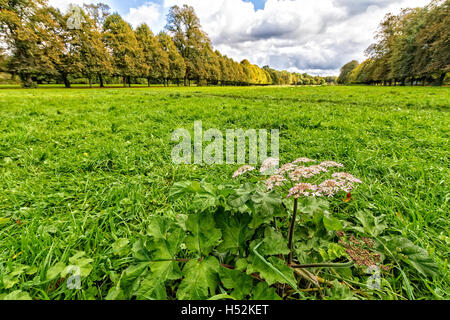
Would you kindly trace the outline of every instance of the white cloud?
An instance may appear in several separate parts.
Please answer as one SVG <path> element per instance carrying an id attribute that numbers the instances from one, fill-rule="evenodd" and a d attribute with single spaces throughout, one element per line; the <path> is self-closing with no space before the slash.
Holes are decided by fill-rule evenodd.
<path id="1" fill-rule="evenodd" d="M 343 64 L 353 59 L 364 60 L 364 51 L 373 41 L 374 33 L 385 14 L 389 12 L 399 12 L 401 8 L 427 5 L 429 0 L 293 0 L 267 0 L 264 10 L 255 10 L 253 4 L 239 0 L 217 0 L 213 1 L 197 0 L 164 0 L 165 7 L 187 3 L 195 8 L 204 29 L 210 36 L 214 44 L 221 52 L 239 60 L 246 58 L 260 66 L 268 64 L 279 69 L 302 72 L 311 72 L 317 74 L 337 74 Z"/>
<path id="2" fill-rule="evenodd" d="M 49 0 L 48 2 L 50 6 L 52 6 L 60 9 L 63 11 L 67 10 L 70 4 L 77 5 L 81 7 L 85 4 L 91 4 L 101 2 L 106 4 L 112 7 L 112 1 L 110 0 L 101 0 L 103 1 L 97 0 Z"/>
<path id="3" fill-rule="evenodd" d="M 261 66 L 268 64 L 279 69 L 301 72 L 311 72 L 315 74 L 337 74 L 341 66 L 352 59 L 363 60 L 365 49 L 372 43 L 375 31 L 386 13 L 390 12 L 397 13 L 402 8 L 426 5 L 431 0 L 267 0 L 263 10 L 256 10 L 251 2 L 240 0 L 160 0 L 146 3 L 137 8 L 131 8 L 124 18 L 134 26 L 145 21 L 156 33 L 164 27 L 166 15 L 171 6 L 187 4 L 194 7 L 204 29 L 209 35 L 215 47 L 223 53 L 239 61 L 245 58 Z M 50 3 L 62 3 L 67 1 L 51 0 Z M 71 1 L 79 3 L 86 1 L 80 0 Z"/>
<path id="4" fill-rule="evenodd" d="M 123 18 L 127 21 L 132 24 L 133 27 L 137 27 L 140 24 L 145 23 L 153 28 L 153 30 L 158 31 L 164 27 L 165 23 L 165 17 L 163 14 L 163 8 L 159 4 L 155 3 L 151 3 L 149 2 L 137 8 L 130 8 L 129 13 Z"/>

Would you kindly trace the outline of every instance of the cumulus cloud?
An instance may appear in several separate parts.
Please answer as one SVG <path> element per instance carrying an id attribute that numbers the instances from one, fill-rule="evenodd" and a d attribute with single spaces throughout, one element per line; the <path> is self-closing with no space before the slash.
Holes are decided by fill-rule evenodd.
<path id="1" fill-rule="evenodd" d="M 128 14 L 125 15 L 124 19 L 132 24 L 133 27 L 137 27 L 140 24 L 145 23 L 151 26 L 155 29 L 162 29 L 165 23 L 164 18 L 163 12 L 163 8 L 159 4 L 155 3 L 150 3 L 150 2 L 140 6 L 137 8 L 130 8 Z"/>
<path id="2" fill-rule="evenodd" d="M 328 75 L 337 74 L 341 66 L 347 62 L 354 59 L 361 61 L 365 58 L 363 52 L 373 41 L 373 37 L 380 21 L 389 12 L 398 13 L 402 8 L 426 5 L 431 0 L 267 0 L 263 9 L 256 10 L 252 2 L 241 0 L 154 0 L 132 9 L 123 17 L 134 26 L 145 21 L 156 33 L 164 27 L 166 14 L 171 6 L 187 4 L 194 7 L 204 29 L 209 35 L 215 47 L 225 54 L 239 61 L 245 58 L 261 66 L 266 65 L 291 71 Z M 50 0 L 55 3 L 63 0 Z"/>

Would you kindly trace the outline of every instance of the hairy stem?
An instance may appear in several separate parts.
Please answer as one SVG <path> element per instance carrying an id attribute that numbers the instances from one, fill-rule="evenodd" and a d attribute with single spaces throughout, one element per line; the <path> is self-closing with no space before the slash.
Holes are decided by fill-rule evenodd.
<path id="1" fill-rule="evenodd" d="M 292 219 L 289 232 L 289 244 L 288 244 L 290 252 L 289 255 L 289 264 L 290 266 L 293 262 L 293 237 L 295 226 L 296 219 L 298 208 L 298 199 L 295 199 L 294 202 L 293 216 Z"/>
<path id="2" fill-rule="evenodd" d="M 326 263 L 310 264 L 298 265 L 294 264 L 290 264 L 291 267 L 295 269 L 296 268 L 300 269 L 315 268 L 346 268 L 351 267 L 355 264 L 353 262 L 349 262 L 347 263 Z"/>

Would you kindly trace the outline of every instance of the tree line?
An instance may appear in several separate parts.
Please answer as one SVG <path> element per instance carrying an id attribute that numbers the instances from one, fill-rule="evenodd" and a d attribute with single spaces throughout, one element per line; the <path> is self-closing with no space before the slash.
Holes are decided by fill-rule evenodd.
<path id="1" fill-rule="evenodd" d="M 365 51 L 368 59 L 360 64 L 354 60 L 344 65 L 338 78 L 338 82 L 342 84 L 349 84 L 353 83 L 379 85 L 432 84 L 443 84 L 447 74 L 450 70 L 450 0 L 433 0 L 430 4 L 422 8 L 411 8 L 402 10 L 400 14 L 396 15 L 388 14 L 381 23 L 375 38 L 376 42 Z"/>
<path id="2" fill-rule="evenodd" d="M 0 0 L 0 42 L 6 45 L 0 49 L 0 70 L 19 77 L 25 87 L 33 87 L 40 83 L 48 83 L 55 81 L 69 87 L 78 79 L 83 78 L 91 85 L 96 82 L 102 87 L 107 83 L 116 83 L 120 79 L 124 86 L 144 82 L 149 85 L 154 83 L 167 85 L 171 83 L 188 86 L 193 82 L 199 85 L 318 85 L 336 82 L 336 77 L 321 77 L 275 70 L 267 66 L 261 68 L 245 60 L 239 63 L 214 49 L 208 36 L 203 30 L 193 8 L 187 5 L 172 7 L 167 17 L 167 25 L 163 31 L 155 35 L 146 23 L 142 24 L 135 29 L 117 13 L 111 14 L 108 6 L 103 3 L 83 5 L 83 8 L 73 7 L 66 13 L 48 5 L 46 0 Z"/>

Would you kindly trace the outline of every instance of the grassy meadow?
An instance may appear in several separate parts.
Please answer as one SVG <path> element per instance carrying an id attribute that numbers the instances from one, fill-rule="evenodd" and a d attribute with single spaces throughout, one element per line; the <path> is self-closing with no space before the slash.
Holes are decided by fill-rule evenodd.
<path id="1" fill-rule="evenodd" d="M 179 127 L 193 131 L 194 120 L 203 120 L 203 129 L 280 129 L 280 155 L 282 164 L 300 157 L 338 161 L 365 183 L 353 194 L 353 201 L 334 208 L 336 215 L 351 215 L 360 210 L 369 210 L 376 216 L 385 215 L 390 232 L 402 235 L 427 251 L 439 267 L 439 277 L 428 278 L 411 269 L 405 269 L 411 291 L 406 292 L 404 278 L 394 271 L 388 279 L 393 295 L 378 295 L 383 299 L 448 299 L 450 295 L 448 260 L 450 244 L 449 231 L 449 176 L 450 92 L 448 88 L 418 87 L 356 87 L 233 87 L 66 89 L 53 88 L 32 90 L 2 89 L 0 94 L 0 298 L 18 298 L 22 295 L 36 299 L 105 299 L 115 280 L 131 263 L 130 249 L 137 238 L 147 232 L 149 217 L 158 216 L 174 217 L 189 210 L 189 199 L 172 201 L 168 197 L 169 190 L 176 182 L 188 180 L 204 180 L 211 183 L 230 183 L 232 174 L 240 165 L 174 165 L 171 160 L 172 148 L 177 144 L 171 141 L 172 132 Z M 76 261 L 87 270 L 80 290 L 69 290 L 48 275 L 60 262 L 67 263 Z"/>

